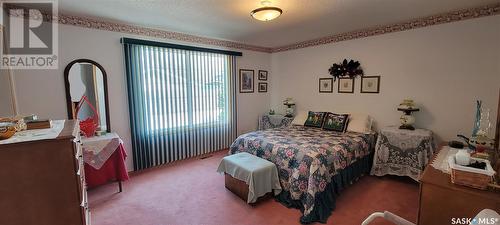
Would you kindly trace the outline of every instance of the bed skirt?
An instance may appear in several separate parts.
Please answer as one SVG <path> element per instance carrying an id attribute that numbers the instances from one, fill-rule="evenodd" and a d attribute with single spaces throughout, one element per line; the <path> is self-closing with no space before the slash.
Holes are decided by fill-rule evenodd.
<path id="1" fill-rule="evenodd" d="M 373 161 L 373 153 L 358 160 L 344 169 L 333 177 L 331 182 L 326 186 L 325 191 L 318 193 L 315 197 L 315 202 L 313 211 L 309 215 L 300 217 L 300 222 L 303 224 L 307 224 L 315 222 L 326 223 L 328 219 L 335 207 L 336 196 L 338 196 L 342 190 L 362 176 L 370 173 L 371 168 Z M 295 200 L 291 198 L 289 191 L 283 191 L 274 198 L 288 208 L 293 208 L 300 209 L 302 213 L 304 210 L 304 203 L 300 200 Z"/>

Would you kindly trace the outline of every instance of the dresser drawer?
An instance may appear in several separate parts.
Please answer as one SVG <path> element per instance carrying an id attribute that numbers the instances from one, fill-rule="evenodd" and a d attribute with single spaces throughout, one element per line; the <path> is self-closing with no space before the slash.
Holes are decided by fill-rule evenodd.
<path id="1" fill-rule="evenodd" d="M 81 214 L 84 221 L 83 220 L 83 225 L 90 225 L 91 223 L 91 212 L 89 207 L 88 206 L 86 207 L 82 207 L 81 210 Z"/>
<path id="2" fill-rule="evenodd" d="M 88 199 L 86 187 L 85 185 L 82 186 L 81 197 L 82 195 L 81 200 L 82 198 L 80 206 L 84 208 L 87 208 L 88 206 Z"/>
<path id="3" fill-rule="evenodd" d="M 91 223 L 91 213 L 89 208 L 86 208 L 85 211 L 85 223 L 86 225 L 90 225 Z"/>
<path id="4" fill-rule="evenodd" d="M 78 190 L 77 196 L 78 194 L 78 202 L 79 206 L 83 208 L 84 207 L 87 205 L 88 205 L 87 190 L 86 186 L 85 181 L 79 178 L 78 181 L 79 185 Z"/>
<path id="5" fill-rule="evenodd" d="M 87 195 L 85 177 L 85 169 L 83 157 L 83 151 L 81 146 L 81 142 L 79 141 L 75 138 L 74 142 L 75 154 L 75 163 L 76 177 L 78 185 L 79 194 L 78 195 L 81 207 L 85 208 L 87 204 Z M 82 214 L 83 218 L 84 214 Z"/>
<path id="6" fill-rule="evenodd" d="M 83 157 L 83 152 L 81 140 L 78 138 L 76 138 L 73 140 L 74 144 L 75 154 L 75 158 L 78 159 L 79 157 Z"/>
<path id="7" fill-rule="evenodd" d="M 73 143 L 75 161 L 76 163 L 75 170 L 77 175 L 81 175 L 83 170 L 82 162 L 83 160 L 83 151 L 81 142 L 79 138 L 80 137 L 75 137 L 75 139 L 73 139 L 74 145 Z"/>
<path id="8" fill-rule="evenodd" d="M 79 176 L 84 176 L 85 173 L 84 168 L 84 164 L 83 157 L 78 157 L 80 158 L 76 159 L 77 166 L 76 170 L 76 174 Z"/>

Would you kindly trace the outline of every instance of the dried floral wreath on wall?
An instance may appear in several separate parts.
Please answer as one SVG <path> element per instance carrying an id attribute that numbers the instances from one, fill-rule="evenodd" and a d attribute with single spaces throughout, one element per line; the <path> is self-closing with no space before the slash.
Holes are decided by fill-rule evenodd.
<path id="1" fill-rule="evenodd" d="M 357 76 L 363 76 L 364 74 L 359 62 L 360 61 L 355 61 L 351 60 L 347 61 L 347 59 L 345 59 L 339 64 L 334 63 L 329 69 L 329 73 L 334 77 L 334 81 L 338 78 L 345 77 L 354 78 Z"/>

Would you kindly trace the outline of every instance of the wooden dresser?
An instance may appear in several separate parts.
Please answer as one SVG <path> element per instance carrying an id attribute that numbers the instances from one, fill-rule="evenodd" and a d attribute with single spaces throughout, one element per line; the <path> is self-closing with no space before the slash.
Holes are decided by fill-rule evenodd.
<path id="1" fill-rule="evenodd" d="M 83 165 L 83 158 L 80 143 L 79 129 L 75 120 L 64 121 L 64 127 L 58 138 L 0 145 L 0 224 L 5 225 L 86 225 L 90 224 L 90 213 L 88 208 Z"/>
<path id="2" fill-rule="evenodd" d="M 473 218 L 483 209 L 488 208 L 500 212 L 500 193 L 498 192 L 485 190 L 485 191 L 458 185 L 451 183 L 450 179 L 450 175 L 436 169 L 429 164 L 426 168 L 420 180 L 420 203 L 418 217 L 418 225 L 435 225 L 452 224 L 451 218 Z"/>

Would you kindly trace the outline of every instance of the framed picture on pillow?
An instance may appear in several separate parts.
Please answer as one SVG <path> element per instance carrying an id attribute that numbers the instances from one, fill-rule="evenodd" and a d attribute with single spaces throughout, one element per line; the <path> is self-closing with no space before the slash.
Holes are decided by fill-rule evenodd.
<path id="1" fill-rule="evenodd" d="M 354 93 L 354 79 L 352 78 L 339 78 L 338 87 L 338 93 Z"/>
<path id="2" fill-rule="evenodd" d="M 240 93 L 253 93 L 254 91 L 254 70 L 242 69 L 240 69 L 239 74 L 239 84 L 240 88 L 239 89 Z"/>
<path id="3" fill-rule="evenodd" d="M 380 89 L 380 76 L 363 76 L 361 79 L 361 93 L 379 93 Z"/>
<path id="4" fill-rule="evenodd" d="M 333 78 L 319 78 L 319 93 L 332 93 L 333 91 Z"/>

